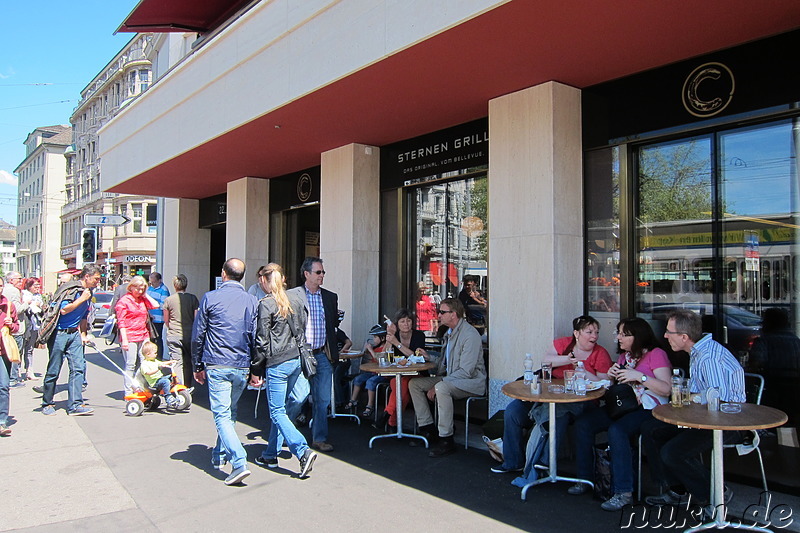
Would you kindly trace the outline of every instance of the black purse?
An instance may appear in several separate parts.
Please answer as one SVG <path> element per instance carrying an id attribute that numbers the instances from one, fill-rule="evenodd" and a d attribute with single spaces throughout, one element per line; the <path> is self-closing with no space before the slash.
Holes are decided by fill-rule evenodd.
<path id="1" fill-rule="evenodd" d="M 298 349 L 300 360 L 301 369 L 303 374 L 306 379 L 309 379 L 316 375 L 317 371 L 317 361 L 309 345 L 305 343 L 300 342 L 294 327 L 293 318 L 287 316 L 287 320 L 289 327 Z"/>
<path id="2" fill-rule="evenodd" d="M 628 383 L 619 383 L 609 387 L 604 395 L 605 407 L 608 416 L 613 420 L 617 420 L 625 415 L 642 408 L 634 390 Z"/>

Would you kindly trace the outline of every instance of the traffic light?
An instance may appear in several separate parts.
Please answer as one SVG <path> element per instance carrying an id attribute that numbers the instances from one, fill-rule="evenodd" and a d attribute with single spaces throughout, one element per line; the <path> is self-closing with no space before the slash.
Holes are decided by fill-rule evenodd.
<path id="1" fill-rule="evenodd" d="M 95 263 L 97 256 L 97 228 L 83 228 L 82 233 L 82 260 L 83 264 Z"/>

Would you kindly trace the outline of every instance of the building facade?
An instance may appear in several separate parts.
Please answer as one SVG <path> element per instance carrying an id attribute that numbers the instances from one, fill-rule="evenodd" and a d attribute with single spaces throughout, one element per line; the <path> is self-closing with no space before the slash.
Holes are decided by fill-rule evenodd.
<path id="1" fill-rule="evenodd" d="M 0 219 L 0 265 L 4 274 L 17 268 L 16 259 L 17 241 L 16 237 L 17 235 L 15 226 Z"/>
<path id="2" fill-rule="evenodd" d="M 43 278 L 43 290 L 47 293 L 56 289 L 56 273 L 64 267 L 59 258 L 59 244 L 61 240 L 60 212 L 65 200 L 64 193 L 67 170 L 64 156 L 71 143 L 71 129 L 67 124 L 36 128 L 25 140 L 26 158 L 14 171 L 18 176 L 17 270 L 24 276 Z"/>
<path id="3" fill-rule="evenodd" d="M 183 271 L 207 289 L 225 257 L 238 256 L 248 261 L 248 282 L 267 260 L 282 262 L 293 282 L 302 256 L 318 250 L 325 262 L 327 284 L 348 314 L 344 326 L 358 344 L 376 319 L 405 305 L 426 316 L 439 298 L 459 295 L 465 276 L 472 276 L 490 303 L 471 319 L 487 331 L 491 412 L 506 404 L 501 385 L 521 374 L 525 352 L 541 356 L 558 336 L 569 335 L 573 318 L 589 311 L 602 322 L 600 343 L 613 352 L 615 326 L 621 317 L 643 316 L 662 334 L 667 311 L 685 306 L 703 315 L 706 329 L 728 345 L 746 366 L 766 307 L 783 308 L 798 333 L 797 233 L 798 59 L 800 4 L 786 2 L 755 6 L 743 0 L 696 5 L 623 2 L 612 9 L 593 2 L 548 5 L 520 0 L 443 3 L 319 1 L 288 10 L 276 2 L 242 2 L 222 23 L 210 16 L 190 53 L 158 78 L 148 92 L 103 129 L 105 169 L 102 188 L 122 192 L 148 186 L 165 197 L 165 273 Z M 122 26 L 147 24 L 145 11 L 132 13 Z"/>
<path id="4" fill-rule="evenodd" d="M 89 213 L 108 214 L 122 214 L 131 218 L 131 222 L 120 227 L 98 226 L 97 263 L 104 269 L 103 287 L 119 282 L 123 275 L 149 274 L 155 263 L 157 234 L 157 226 L 144 223 L 148 205 L 155 206 L 158 201 L 145 190 L 133 195 L 123 195 L 102 191 L 100 186 L 101 160 L 99 129 L 148 88 L 151 82 L 152 34 L 137 34 L 81 92 L 81 100 L 70 118 L 73 136 L 72 145 L 66 155 L 68 172 L 65 191 L 66 201 L 62 209 L 62 234 L 60 256 L 68 268 L 75 268 L 76 255 L 80 250 L 84 215 Z"/>

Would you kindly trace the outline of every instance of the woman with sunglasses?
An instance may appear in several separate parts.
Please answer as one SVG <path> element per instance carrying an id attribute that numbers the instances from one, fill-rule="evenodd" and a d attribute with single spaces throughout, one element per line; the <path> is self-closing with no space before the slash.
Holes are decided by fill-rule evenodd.
<path id="1" fill-rule="evenodd" d="M 553 377 L 562 380 L 565 370 L 576 368 L 579 362 L 583 362 L 588 379 L 593 380 L 606 379 L 608 371 L 612 364 L 611 357 L 607 350 L 597 343 L 600 324 L 592 316 L 584 315 L 574 319 L 572 325 L 572 335 L 555 339 L 551 348 L 542 361 L 553 363 Z M 505 409 L 503 444 L 504 462 L 490 470 L 496 473 L 517 472 L 522 470 L 525 462 L 523 435 L 525 430 L 534 427 L 534 419 L 547 420 L 547 404 L 536 404 L 514 399 Z M 582 403 L 557 404 L 557 430 L 559 439 L 567 426 L 571 417 L 581 412 L 584 407 Z M 541 412 L 532 410 L 540 408 Z"/>
<path id="2" fill-rule="evenodd" d="M 638 434 L 643 423 L 652 417 L 651 410 L 658 405 L 668 403 L 671 386 L 671 364 L 665 351 L 659 347 L 659 343 L 649 324 L 641 318 L 629 318 L 621 320 L 617 327 L 617 337 L 619 357 L 607 373 L 618 382 L 628 384 L 634 389 L 640 408 L 613 420 L 605 409 L 593 404 L 588 404 L 584 412 L 575 420 L 577 477 L 581 479 L 591 479 L 594 471 L 593 461 L 594 457 L 593 449 L 597 432 L 608 430 L 613 491 L 614 495 L 600 506 L 605 511 L 617 511 L 626 505 L 632 503 L 633 479 L 633 453 L 630 439 Z M 589 485 L 577 483 L 568 489 L 568 494 L 579 495 L 589 491 Z"/>

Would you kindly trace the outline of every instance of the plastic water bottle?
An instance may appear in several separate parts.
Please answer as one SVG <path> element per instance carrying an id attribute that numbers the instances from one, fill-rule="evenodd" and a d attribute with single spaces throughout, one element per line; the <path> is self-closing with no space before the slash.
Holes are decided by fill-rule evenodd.
<path id="1" fill-rule="evenodd" d="M 532 357 L 530 353 L 526 353 L 524 364 L 524 385 L 530 385 L 532 381 L 533 377 L 533 362 Z"/>
<path id="2" fill-rule="evenodd" d="M 680 376 L 680 369 L 673 369 L 673 374 L 671 382 L 671 403 L 672 407 L 678 408 L 683 406 L 682 397 L 682 380 Z"/>
<path id="3" fill-rule="evenodd" d="M 585 367 L 583 361 L 579 361 L 577 365 L 575 372 L 575 394 L 581 396 L 586 395 L 587 389 L 586 376 L 586 372 Z"/>

